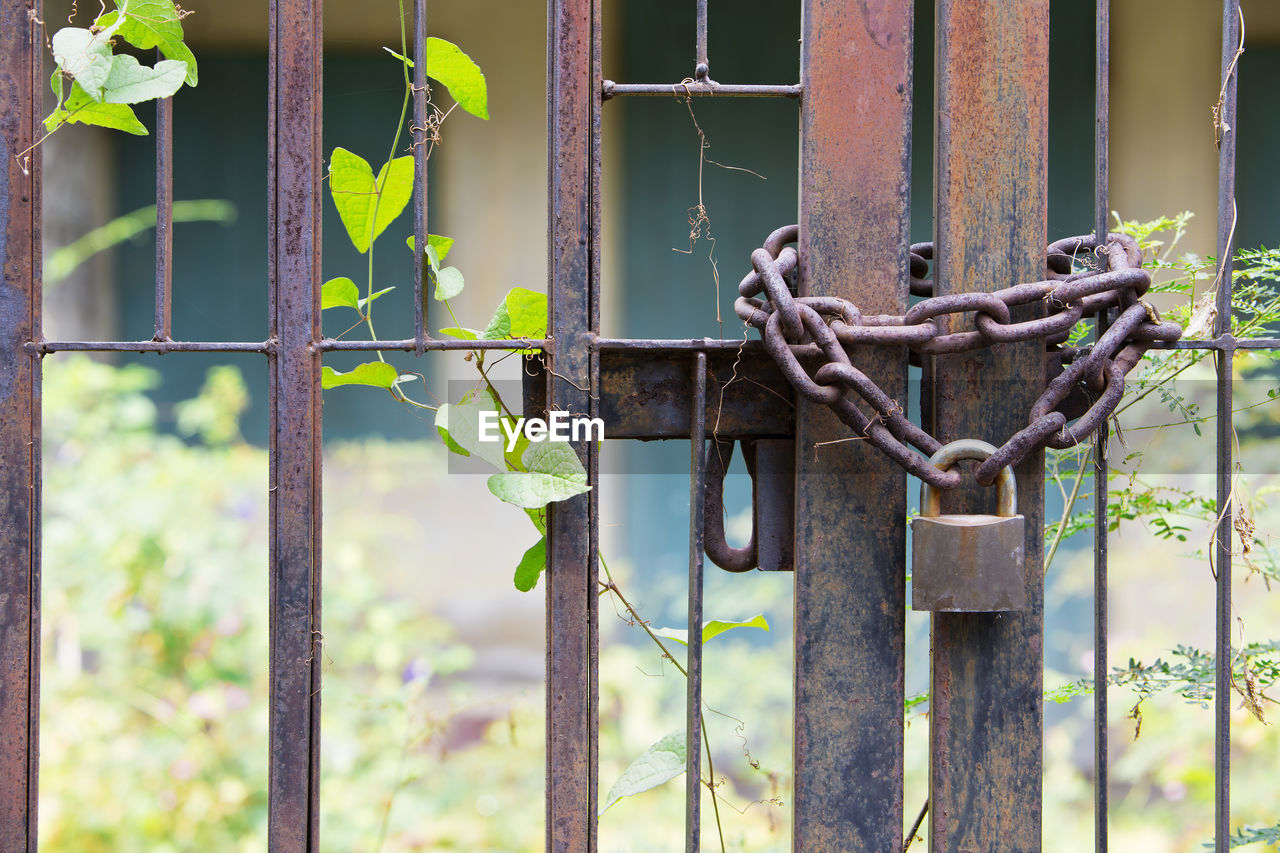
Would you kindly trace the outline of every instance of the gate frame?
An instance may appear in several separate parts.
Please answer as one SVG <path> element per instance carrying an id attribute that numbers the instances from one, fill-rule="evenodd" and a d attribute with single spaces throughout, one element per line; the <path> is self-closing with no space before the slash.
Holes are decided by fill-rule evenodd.
<path id="1" fill-rule="evenodd" d="M 435 341 L 426 334 L 426 271 L 419 256 L 413 339 L 381 342 L 325 340 L 319 327 L 322 0 L 270 0 L 270 338 L 264 342 L 174 341 L 171 336 L 171 106 L 157 104 L 156 334 L 152 341 L 47 341 L 41 332 L 40 97 L 44 83 L 40 0 L 3 0 L 0 13 L 0 458 L 0 848 L 36 850 L 39 697 L 41 360 L 48 352 L 234 352 L 263 354 L 270 374 L 271 577 L 269 843 L 274 851 L 318 849 L 320 714 L 320 359 L 327 351 L 513 349 L 502 342 Z M 889 849 L 899 842 L 902 820 L 902 644 L 905 477 L 868 448 L 841 446 L 817 462 L 802 448 L 832 433 L 832 417 L 802 403 L 797 424 L 796 845 Z M 839 293 L 878 311 L 905 307 L 912 18 L 911 0 L 885 0 L 851 16 L 842 0 L 804 0 L 800 84 L 715 84 L 709 75 L 707 0 L 696 0 L 696 66 L 692 83 L 674 84 L 692 96 L 801 97 L 801 287 L 805 293 Z M 601 0 L 548 0 L 549 337 L 533 343 L 551 358 L 541 399 L 549 406 L 594 415 L 617 403 L 624 383 L 687 381 L 692 407 L 668 397 L 644 423 L 630 422 L 634 438 L 705 435 L 706 382 L 731 353 L 765 386 L 779 379 L 758 346 L 731 341 L 606 340 L 599 337 L 601 114 L 604 101 L 622 95 L 671 95 L 673 84 L 615 83 L 601 79 Z M 958 0 L 936 0 L 939 28 L 938 174 L 983 163 L 998 192 L 1032 200 L 1018 215 L 1016 245 L 987 251 L 983 241 L 1001 220 L 983 197 L 938 186 L 939 292 L 1037 277 L 1033 258 L 1043 244 L 1047 0 L 982 0 L 988 13 L 954 23 Z M 934 618 L 933 848 L 972 844 L 1032 850 L 1040 845 L 1040 610 L 1034 609 L 1002 631 L 986 616 Z M 548 586 L 547 847 L 588 852 L 596 847 L 598 676 L 597 496 L 594 490 L 551 509 Z M 1220 266 L 1214 339 L 1165 346 L 1214 352 L 1217 374 L 1215 597 L 1215 836 L 1218 853 L 1229 849 L 1230 793 L 1232 363 L 1236 349 L 1276 349 L 1280 339 L 1236 340 L 1231 333 L 1237 58 L 1241 35 L 1239 0 L 1223 0 L 1217 247 Z M 691 449 L 690 608 L 686 849 L 699 849 L 701 551 L 699 518 L 706 453 L 696 441 Z M 1107 230 L 1108 0 L 1097 0 L 1095 233 Z M 1106 466 L 1100 453 L 1095 478 L 1095 684 L 1106 682 Z M 950 402 L 966 379 L 951 361 L 940 365 L 929 406 L 946 437 L 1001 428 Z M 761 410 L 751 391 L 738 390 L 724 411 L 741 436 L 789 434 L 789 414 Z M 1095 691 L 1095 848 L 1107 850 L 1106 689 Z M 1023 91 L 1024 123 L 1011 130 L 982 84 L 996 66 Z M 904 386 L 904 352 L 857 352 L 858 365 L 892 393 Z M 1022 387 L 1040 378 L 1030 350 L 984 368 Z M 1028 511 L 1043 485 L 1030 462 L 1019 471 L 1030 545 L 1042 520 Z M 414 236 L 426 239 L 426 176 L 420 147 Z M 1005 735 L 983 740 L 979 709 L 1005 711 Z M 425 126 L 425 65 L 415 68 L 415 124 Z M 843 507 L 874 494 L 881 517 L 854 518 Z M 1008 146 L 988 151 L 965 135 L 983 126 Z M 427 0 L 415 0 L 417 53 L 422 51 Z M 595 448 L 578 445 L 592 483 L 599 483 Z M 955 684 L 969 666 L 992 665 L 991 677 Z"/>

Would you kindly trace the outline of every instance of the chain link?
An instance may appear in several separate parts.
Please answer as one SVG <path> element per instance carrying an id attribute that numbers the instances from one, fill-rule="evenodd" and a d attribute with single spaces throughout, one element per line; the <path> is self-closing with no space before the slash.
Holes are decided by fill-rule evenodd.
<path id="1" fill-rule="evenodd" d="M 850 301 L 836 297 L 801 297 L 794 295 L 798 226 L 777 228 L 751 256 L 753 271 L 742 280 L 734 309 L 740 318 L 761 332 L 765 347 L 799 395 L 829 407 L 845 423 L 910 473 L 940 489 L 956 488 L 962 479 L 958 470 L 941 471 L 927 460 L 943 445 L 907 418 L 901 405 L 852 364 L 847 349 L 860 345 L 906 346 L 915 357 L 966 352 L 997 344 L 1043 340 L 1058 366 L 1030 411 L 1028 426 L 1016 433 L 975 470 L 978 483 L 989 486 L 1003 467 L 1015 465 L 1044 446 L 1063 448 L 1078 444 L 1096 430 L 1116 408 L 1124 391 L 1126 377 L 1155 341 L 1177 341 L 1183 330 L 1175 323 L 1161 321 L 1155 309 L 1140 300 L 1151 285 L 1137 243 L 1126 235 L 1110 233 L 1101 247 L 1091 235 L 1054 241 L 1046 250 L 1046 280 L 1020 284 L 997 291 L 935 295 L 928 275 L 934 247 L 929 242 L 910 246 L 910 294 L 923 297 L 903 315 L 865 315 Z M 1061 347 L 1082 317 L 1118 311 L 1107 331 L 1090 347 Z M 1048 308 L 1044 317 L 1014 322 L 1009 308 L 1040 302 Z M 966 314 L 973 314 L 973 329 L 958 330 Z M 855 397 L 875 410 L 869 416 L 855 403 Z M 1096 261 L 1097 268 L 1076 269 Z"/>

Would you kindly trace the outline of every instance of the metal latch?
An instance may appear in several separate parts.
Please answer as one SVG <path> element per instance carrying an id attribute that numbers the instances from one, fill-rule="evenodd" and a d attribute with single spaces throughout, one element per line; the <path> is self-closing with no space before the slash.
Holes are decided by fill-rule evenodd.
<path id="1" fill-rule="evenodd" d="M 793 439 L 753 439 L 733 440 L 711 439 L 707 451 L 706 476 L 704 499 L 704 547 L 707 557 L 716 565 L 730 572 L 793 570 L 795 470 L 795 444 Z M 735 443 L 740 443 L 752 485 L 752 532 L 747 544 L 736 548 L 729 545 L 725 536 L 723 497 L 724 476 L 731 460 Z"/>

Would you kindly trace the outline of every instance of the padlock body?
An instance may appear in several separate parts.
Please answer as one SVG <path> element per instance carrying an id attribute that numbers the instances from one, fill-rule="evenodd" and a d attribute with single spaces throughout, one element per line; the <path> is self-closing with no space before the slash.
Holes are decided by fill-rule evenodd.
<path id="1" fill-rule="evenodd" d="M 965 515 L 919 516 L 912 521 L 913 558 L 912 563 L 912 608 L 919 611 L 988 612 L 1019 610 L 1025 607 L 1025 567 L 1024 548 L 1025 520 L 1023 516 Z"/>

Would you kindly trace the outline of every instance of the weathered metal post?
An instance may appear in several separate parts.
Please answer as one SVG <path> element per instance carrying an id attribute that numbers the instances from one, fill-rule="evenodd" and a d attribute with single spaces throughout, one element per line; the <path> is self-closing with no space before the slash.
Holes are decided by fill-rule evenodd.
<path id="1" fill-rule="evenodd" d="M 795 739 L 794 849 L 802 850 L 887 851 L 902 844 L 903 703 L 905 584 L 905 474 L 870 444 L 858 440 L 825 406 L 800 400 L 797 416 L 796 466 Z M 803 8 L 800 214 L 801 294 L 851 298 L 867 313 L 903 313 L 908 294 L 912 1 L 902 0 L 865 4 L 859 12 L 842 0 L 807 0 Z M 875 347 L 854 351 L 855 364 L 893 397 L 906 403 L 906 347 Z"/>
<path id="2" fill-rule="evenodd" d="M 935 288 L 939 296 L 960 291 L 989 291 L 1045 277 L 1049 0 L 938 0 L 936 9 Z M 934 613 L 932 626 L 931 783 L 931 844 L 934 851 L 1002 850 L 1011 853 L 1041 849 L 1041 823 L 1043 588 L 1043 452 L 1036 452 L 1016 468 L 1020 511 L 1025 515 L 1026 609 L 992 614 Z M 972 437 L 1000 445 L 1026 423 L 1027 414 L 1043 386 L 1044 342 L 1034 340 L 936 358 L 925 423 L 941 443 Z M 992 496 L 964 487 L 943 498 L 945 512 L 978 512 Z"/>
<path id="3" fill-rule="evenodd" d="M 597 196 L 599 160 L 600 73 L 598 0 L 550 0 L 548 60 L 549 180 L 549 334 L 554 340 L 547 386 L 546 408 L 595 415 L 597 403 L 590 389 L 597 388 L 598 356 L 591 347 L 592 332 L 598 328 L 597 264 L 598 260 Z M 596 845 L 596 763 L 597 556 L 596 491 L 554 505 L 548 512 L 547 585 L 547 851 L 592 851 Z M 597 483 L 594 442 L 576 444 L 593 484 Z"/>
<path id="4" fill-rule="evenodd" d="M 30 148 L 40 136 L 41 49 L 40 3 L 6 2 L 0 10 L 0 275 L 0 473 L 0 850 L 34 852 L 36 845 L 40 603 L 40 360 L 26 345 L 40 336 L 40 152 Z"/>
<path id="5" fill-rule="evenodd" d="M 319 816 L 321 548 L 321 355 L 315 343 L 320 339 L 320 266 L 322 186 L 324 162 L 321 144 L 321 104 L 322 0 L 273 0 L 270 6 L 269 139 L 269 249 L 271 336 L 278 343 L 270 356 L 270 596 L 271 600 L 270 683 L 269 848 L 274 851 L 316 851 L 319 846 Z"/>

